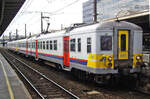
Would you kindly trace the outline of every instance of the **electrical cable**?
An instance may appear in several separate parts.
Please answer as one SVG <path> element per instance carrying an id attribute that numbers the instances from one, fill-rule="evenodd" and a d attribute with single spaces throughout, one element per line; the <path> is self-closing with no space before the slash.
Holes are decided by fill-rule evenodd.
<path id="1" fill-rule="evenodd" d="M 73 2 L 57 10 L 51 13 L 61 12 L 59 11 L 63 10 L 68 7 L 78 2 L 80 0 L 77 0 Z"/>
<path id="2" fill-rule="evenodd" d="M 28 0 L 24 6 L 23 5 L 22 12 L 19 13 L 21 14 L 19 14 L 15 17 L 20 17 L 25 14 L 30 13 L 32 13 L 32 10 L 31 12 L 29 11 L 27 12 L 25 11 L 27 7 L 28 9 L 29 5 L 30 7 L 31 5 L 34 0 Z M 51 13 L 49 12 L 44 12 L 47 13 L 51 14 L 51 16 L 54 15 L 58 15 L 54 13 L 56 13 L 61 11 L 69 7 L 70 6 L 71 6 L 79 1 L 80 0 L 76 0 L 72 2 L 59 9 L 56 10 Z M 32 22 L 28 20 L 32 20 L 34 18 L 32 17 L 26 20 L 28 21 L 25 22 L 30 22 L 29 25 L 31 24 L 31 25 L 35 23 L 35 22 L 30 23 Z M 49 3 L 52 3 L 54 1 L 45 0 Z M 41 12 L 39 11 L 33 11 L 33 13 L 39 13 Z M 11 23 L 13 24 L 18 20 L 15 20 Z M 35 15 L 31 15 L 35 17 L 36 16 L 38 15 L 36 14 Z M 37 22 L 36 20 L 39 20 L 39 18 L 35 20 Z M 45 5 L 44 8 L 46 7 Z M 17 19 L 19 18 L 14 18 Z M 69 0 L 67 0 L 67 1 L 68 1 Z M 22 31 L 22 28 L 21 29 Z"/>

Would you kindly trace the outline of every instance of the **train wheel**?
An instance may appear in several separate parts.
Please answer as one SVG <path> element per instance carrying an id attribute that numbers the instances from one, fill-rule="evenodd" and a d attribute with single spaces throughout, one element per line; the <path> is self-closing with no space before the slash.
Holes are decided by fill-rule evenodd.
<path id="1" fill-rule="evenodd" d="M 117 76 L 112 75 L 110 79 L 108 80 L 108 84 L 110 87 L 114 87 L 118 86 L 119 82 L 119 77 Z"/>

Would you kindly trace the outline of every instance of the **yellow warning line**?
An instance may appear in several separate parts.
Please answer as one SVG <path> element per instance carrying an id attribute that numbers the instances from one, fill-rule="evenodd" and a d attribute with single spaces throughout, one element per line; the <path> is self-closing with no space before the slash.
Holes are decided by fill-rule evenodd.
<path id="1" fill-rule="evenodd" d="M 6 81 L 9 93 L 10 97 L 10 99 L 14 99 L 14 97 L 12 89 L 8 79 L 8 77 L 3 64 L 1 60 L 0 60 L 4 74 Z"/>

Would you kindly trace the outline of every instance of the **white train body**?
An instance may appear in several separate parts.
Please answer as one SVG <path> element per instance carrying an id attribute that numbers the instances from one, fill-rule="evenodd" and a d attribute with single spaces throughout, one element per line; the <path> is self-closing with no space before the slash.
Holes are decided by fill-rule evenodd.
<path id="1" fill-rule="evenodd" d="M 131 23 L 125 22 L 108 22 L 104 23 L 99 23 L 92 25 L 75 28 L 69 31 L 61 31 L 54 33 L 46 34 L 42 34 L 39 36 L 21 40 L 13 41 L 8 43 L 8 48 L 12 50 L 17 51 L 20 53 L 26 54 L 26 56 L 32 56 L 36 58 L 34 59 L 41 59 L 56 63 L 60 65 L 62 69 L 70 71 L 73 69 L 76 69 L 88 72 L 88 73 L 97 74 L 117 74 L 120 69 L 128 69 L 130 74 L 131 73 L 139 72 L 139 67 L 142 63 L 142 29 L 138 26 Z"/>

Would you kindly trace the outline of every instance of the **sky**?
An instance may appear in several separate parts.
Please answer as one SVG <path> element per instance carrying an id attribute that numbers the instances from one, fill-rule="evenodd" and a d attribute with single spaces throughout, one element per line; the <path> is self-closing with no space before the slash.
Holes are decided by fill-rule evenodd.
<path id="1" fill-rule="evenodd" d="M 30 31 L 32 34 L 36 34 L 40 33 L 41 29 L 41 12 L 43 12 L 43 16 L 50 17 L 49 19 L 43 19 L 43 28 L 46 29 L 47 23 L 48 21 L 50 24 L 49 30 L 56 30 L 61 29 L 61 25 L 63 27 L 67 27 L 74 23 L 82 23 L 82 3 L 89 0 L 26 0 L 26 1 L 18 13 L 7 28 L 5 32 L 4 31 L 4 35 L 9 35 L 10 31 L 11 32 L 13 33 L 10 35 L 15 35 L 16 29 L 18 30 L 18 34 L 20 35 L 24 35 L 25 31 L 25 23 L 27 27 L 27 35 L 29 35 Z"/>

